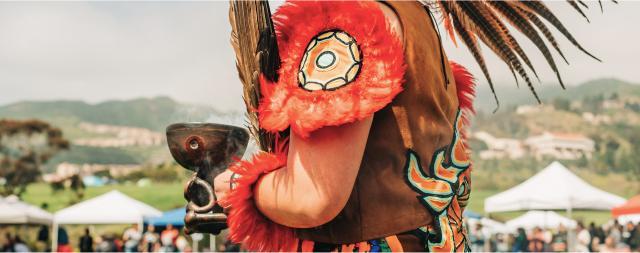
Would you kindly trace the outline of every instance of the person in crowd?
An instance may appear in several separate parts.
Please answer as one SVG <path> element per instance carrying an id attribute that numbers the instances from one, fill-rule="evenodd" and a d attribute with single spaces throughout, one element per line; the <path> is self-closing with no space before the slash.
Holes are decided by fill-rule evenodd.
<path id="1" fill-rule="evenodd" d="M 507 252 L 512 250 L 515 243 L 516 237 L 517 236 L 513 233 L 508 233 L 506 236 L 507 250 L 508 248 Z"/>
<path id="2" fill-rule="evenodd" d="M 576 231 L 576 242 L 575 251 L 580 252 L 589 252 L 589 246 L 591 243 L 591 236 L 588 231 L 584 226 L 582 222 L 578 222 L 577 224 Z"/>
<path id="3" fill-rule="evenodd" d="M 604 229 L 603 226 L 597 226 L 596 232 L 597 231 L 596 235 L 601 243 L 605 241 L 606 237 L 606 234 Z"/>
<path id="4" fill-rule="evenodd" d="M 114 234 L 112 234 L 114 249 L 115 252 L 122 252 L 124 248 L 124 244 L 123 240 L 119 239 L 121 238 Z"/>
<path id="5" fill-rule="evenodd" d="M 566 252 L 568 248 L 568 236 L 566 228 L 563 224 L 559 224 L 557 232 L 553 235 L 551 242 L 551 251 L 556 252 Z"/>
<path id="6" fill-rule="evenodd" d="M 84 233 L 80 238 L 79 241 L 79 248 L 81 252 L 92 252 L 94 251 L 93 244 L 93 238 L 90 234 L 89 228 L 85 228 Z"/>
<path id="7" fill-rule="evenodd" d="M 24 241 L 22 240 L 20 236 L 16 235 L 14 239 L 14 244 L 13 248 L 14 252 L 29 252 L 31 251 Z"/>
<path id="8" fill-rule="evenodd" d="M 5 242 L 2 246 L 2 251 L 5 252 L 14 252 L 14 239 L 11 234 L 7 232 L 5 235 Z"/>
<path id="9" fill-rule="evenodd" d="M 502 233 L 497 233 L 495 237 L 496 239 L 496 244 L 495 242 L 496 248 L 495 246 L 495 251 L 500 252 L 508 252 L 510 249 L 508 239 L 506 235 Z"/>
<path id="10" fill-rule="evenodd" d="M 222 243 L 223 249 L 224 247 L 223 252 L 240 252 L 240 246 L 239 244 L 235 244 L 229 240 L 227 240 L 223 245 Z"/>
<path id="11" fill-rule="evenodd" d="M 603 246 L 601 247 L 600 252 L 628 252 L 629 250 L 628 248 L 624 247 L 618 247 L 617 243 L 615 241 L 616 239 L 612 236 L 608 236 L 605 240 L 605 242 Z"/>
<path id="12" fill-rule="evenodd" d="M 544 243 L 544 234 L 541 228 L 539 227 L 535 227 L 529 237 L 529 241 L 528 248 L 529 252 L 542 252 L 545 250 Z"/>
<path id="13" fill-rule="evenodd" d="M 37 234 L 36 249 L 38 251 L 42 252 L 46 251 L 50 251 L 48 247 L 50 245 L 49 242 L 49 227 L 46 225 L 42 225 L 39 229 Z"/>
<path id="14" fill-rule="evenodd" d="M 547 229 L 543 230 L 544 251 L 547 252 L 553 251 L 551 249 L 551 245 L 553 238 L 554 233 L 553 232 L 551 229 Z"/>
<path id="15" fill-rule="evenodd" d="M 595 237 L 598 236 L 598 230 L 594 222 L 590 222 L 589 225 L 588 230 L 592 240 L 591 241 L 593 242 Z M 591 252 L 595 252 L 593 248 L 592 243 L 589 244 L 589 249 Z"/>
<path id="16" fill-rule="evenodd" d="M 629 236 L 625 243 L 629 246 L 630 250 L 635 251 L 640 251 L 640 223 L 634 226 L 630 221 L 627 225 L 627 226 L 630 231 L 629 232 Z"/>
<path id="17" fill-rule="evenodd" d="M 61 227 L 58 228 L 58 232 L 57 245 L 58 245 L 57 250 L 59 252 L 73 252 L 73 250 L 69 243 L 69 237 L 67 232 L 65 228 Z"/>
<path id="18" fill-rule="evenodd" d="M 592 240 L 590 245 L 591 247 L 591 252 L 600 252 L 601 250 L 601 242 L 599 237 L 592 237 Z"/>
<path id="19" fill-rule="evenodd" d="M 518 228 L 517 231 L 517 235 L 514 242 L 512 249 L 513 252 L 526 252 L 529 244 L 525 230 L 522 228 Z"/>
<path id="20" fill-rule="evenodd" d="M 470 234 L 471 242 L 471 250 L 474 252 L 485 252 L 485 236 L 482 230 L 482 224 L 478 223 L 475 228 L 473 232 Z"/>
<path id="21" fill-rule="evenodd" d="M 607 237 L 612 237 L 613 242 L 614 244 L 618 244 L 621 241 L 622 237 L 622 232 L 621 227 L 618 221 L 619 220 L 614 220 L 614 224 L 609 228 L 609 233 L 608 231 Z M 606 238 L 605 241 L 606 243 Z"/>
<path id="22" fill-rule="evenodd" d="M 98 251 L 101 252 L 116 252 L 120 251 L 120 250 L 116 242 L 116 237 L 113 235 L 104 235 L 100 237 L 102 242 L 98 244 Z"/>
<path id="23" fill-rule="evenodd" d="M 37 234 L 37 238 L 36 242 L 35 249 L 40 252 L 46 252 L 51 251 L 50 247 L 49 238 L 49 227 L 46 225 L 42 225 L 39 229 Z M 48 202 L 47 204 L 46 202 L 41 204 L 41 209 L 46 210 L 48 209 Z"/>
<path id="24" fill-rule="evenodd" d="M 137 224 L 134 224 L 124 232 L 122 239 L 125 243 L 124 245 L 125 251 L 126 252 L 138 252 L 138 246 L 141 241 L 142 237 L 141 230 L 140 232 Z"/>
<path id="25" fill-rule="evenodd" d="M 187 251 L 189 244 L 187 240 L 184 236 L 179 235 L 176 240 L 175 243 L 176 247 L 178 251 L 179 252 L 183 252 Z"/>
<path id="26" fill-rule="evenodd" d="M 166 251 L 172 252 L 176 250 L 175 244 L 177 239 L 179 235 L 179 231 L 175 228 L 174 228 L 172 224 L 168 224 L 164 231 L 162 231 L 161 236 L 160 236 L 163 247 L 171 249 L 170 251 L 168 250 Z"/>
<path id="27" fill-rule="evenodd" d="M 153 252 L 154 250 L 154 245 L 159 241 L 159 237 L 158 233 L 155 232 L 155 227 L 152 223 L 147 226 L 147 230 L 144 234 L 143 237 L 143 251 L 146 252 Z"/>

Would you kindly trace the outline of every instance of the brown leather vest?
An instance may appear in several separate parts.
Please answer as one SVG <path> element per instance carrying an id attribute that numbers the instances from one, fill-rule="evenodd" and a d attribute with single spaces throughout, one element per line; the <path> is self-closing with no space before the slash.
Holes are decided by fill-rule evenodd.
<path id="1" fill-rule="evenodd" d="M 445 55 L 442 55 L 439 38 L 429 13 L 416 1 L 386 2 L 395 11 L 402 25 L 403 29 L 406 68 L 404 90 L 388 106 L 375 113 L 363 159 L 353 190 L 347 204 L 338 216 L 328 223 L 315 228 L 295 230 L 299 238 L 319 242 L 339 244 L 354 243 L 401 233 L 429 224 L 432 220 L 431 214 L 417 199 L 418 194 L 409 187 L 404 178 L 404 169 L 407 149 L 412 149 L 419 154 L 423 165 L 428 165 L 436 149 L 447 145 L 451 141 L 458 102 L 454 80 Z M 448 76 L 449 84 L 445 83 L 444 71 Z M 442 59 L 445 64 L 443 72 Z"/>

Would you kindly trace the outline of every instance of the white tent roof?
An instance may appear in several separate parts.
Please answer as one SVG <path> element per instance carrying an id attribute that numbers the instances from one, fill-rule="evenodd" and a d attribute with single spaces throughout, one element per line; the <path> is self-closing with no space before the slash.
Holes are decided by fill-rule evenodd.
<path id="1" fill-rule="evenodd" d="M 53 215 L 46 211 L 39 208 L 18 200 L 17 196 L 11 196 L 4 198 L 0 197 L 0 224 L 51 224 L 53 219 Z"/>
<path id="2" fill-rule="evenodd" d="M 544 210 L 575 209 L 608 210 L 625 202 L 625 199 L 618 196 L 601 190 L 590 185 L 571 172 L 564 166 L 558 162 L 553 162 L 544 169 L 524 182 L 510 189 L 490 197 L 485 200 L 485 212 L 496 212 L 526 210 Z"/>
<path id="3" fill-rule="evenodd" d="M 568 228 L 575 228 L 576 224 L 575 221 L 560 215 L 555 212 L 551 211 L 530 211 L 516 218 L 506 222 L 506 226 L 514 230 L 520 227 L 527 229 L 532 229 L 536 227 L 545 228 L 555 229 L 561 224 Z"/>
<path id="4" fill-rule="evenodd" d="M 143 217 L 154 217 L 161 216 L 161 211 L 139 201 L 129 197 L 116 190 L 112 191 L 96 197 L 82 202 L 61 210 L 55 213 L 54 217 L 56 224 L 130 224 L 142 222 Z"/>

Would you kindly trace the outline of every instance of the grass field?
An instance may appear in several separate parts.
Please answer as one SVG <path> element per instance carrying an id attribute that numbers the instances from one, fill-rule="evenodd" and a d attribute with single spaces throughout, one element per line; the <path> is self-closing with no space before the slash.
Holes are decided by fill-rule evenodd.
<path id="1" fill-rule="evenodd" d="M 85 195 L 83 200 L 89 199 L 115 189 L 131 197 L 146 203 L 160 210 L 164 211 L 184 206 L 186 202 L 183 197 L 183 187 L 182 183 L 177 182 L 173 183 L 152 183 L 151 185 L 140 187 L 134 184 L 111 185 L 99 187 L 90 187 L 86 188 Z M 37 183 L 29 186 L 26 192 L 22 197 L 24 201 L 39 206 L 43 203 L 48 203 L 49 207 L 48 211 L 54 212 L 64 208 L 70 203 L 73 198 L 73 193 L 67 190 L 54 193 L 49 185 L 44 183 Z"/>
<path id="2" fill-rule="evenodd" d="M 139 187 L 134 184 L 116 185 L 112 185 L 100 187 L 90 187 L 86 189 L 85 195 L 85 199 L 89 199 L 114 189 L 116 189 L 136 199 L 144 202 L 160 210 L 165 211 L 184 206 L 186 202 L 183 197 L 183 187 L 182 183 L 176 182 L 174 183 L 154 183 L 148 186 L 143 187 Z M 45 202 L 49 204 L 49 211 L 54 212 L 66 207 L 73 197 L 73 193 L 66 191 L 58 192 L 54 194 L 47 184 L 31 184 L 23 198 L 25 201 L 38 206 Z M 477 213 L 484 214 L 484 200 L 490 196 L 500 192 L 491 190 L 473 189 L 471 195 L 471 199 L 467 208 Z M 610 212 L 594 211 L 574 211 L 572 215 L 574 219 L 581 220 L 587 223 L 593 221 L 598 224 L 602 224 L 611 218 Z M 491 217 L 500 221 L 506 221 L 520 215 L 525 212 L 507 212 L 491 214 Z M 564 211 L 557 212 L 564 215 Z"/>

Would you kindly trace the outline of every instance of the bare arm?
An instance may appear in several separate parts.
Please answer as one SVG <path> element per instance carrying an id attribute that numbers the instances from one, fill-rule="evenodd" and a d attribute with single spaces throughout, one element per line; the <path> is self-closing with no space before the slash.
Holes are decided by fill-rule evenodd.
<path id="1" fill-rule="evenodd" d="M 293 134 L 291 135 L 287 166 L 266 175 L 258 182 L 255 192 L 256 203 L 261 212 L 275 222 L 292 227 L 313 227 L 326 223 L 332 219 L 343 209 L 350 195 L 359 169 L 371 124 L 372 116 L 365 120 L 336 127 L 326 127 L 312 133 L 309 138 L 303 139 Z"/>

